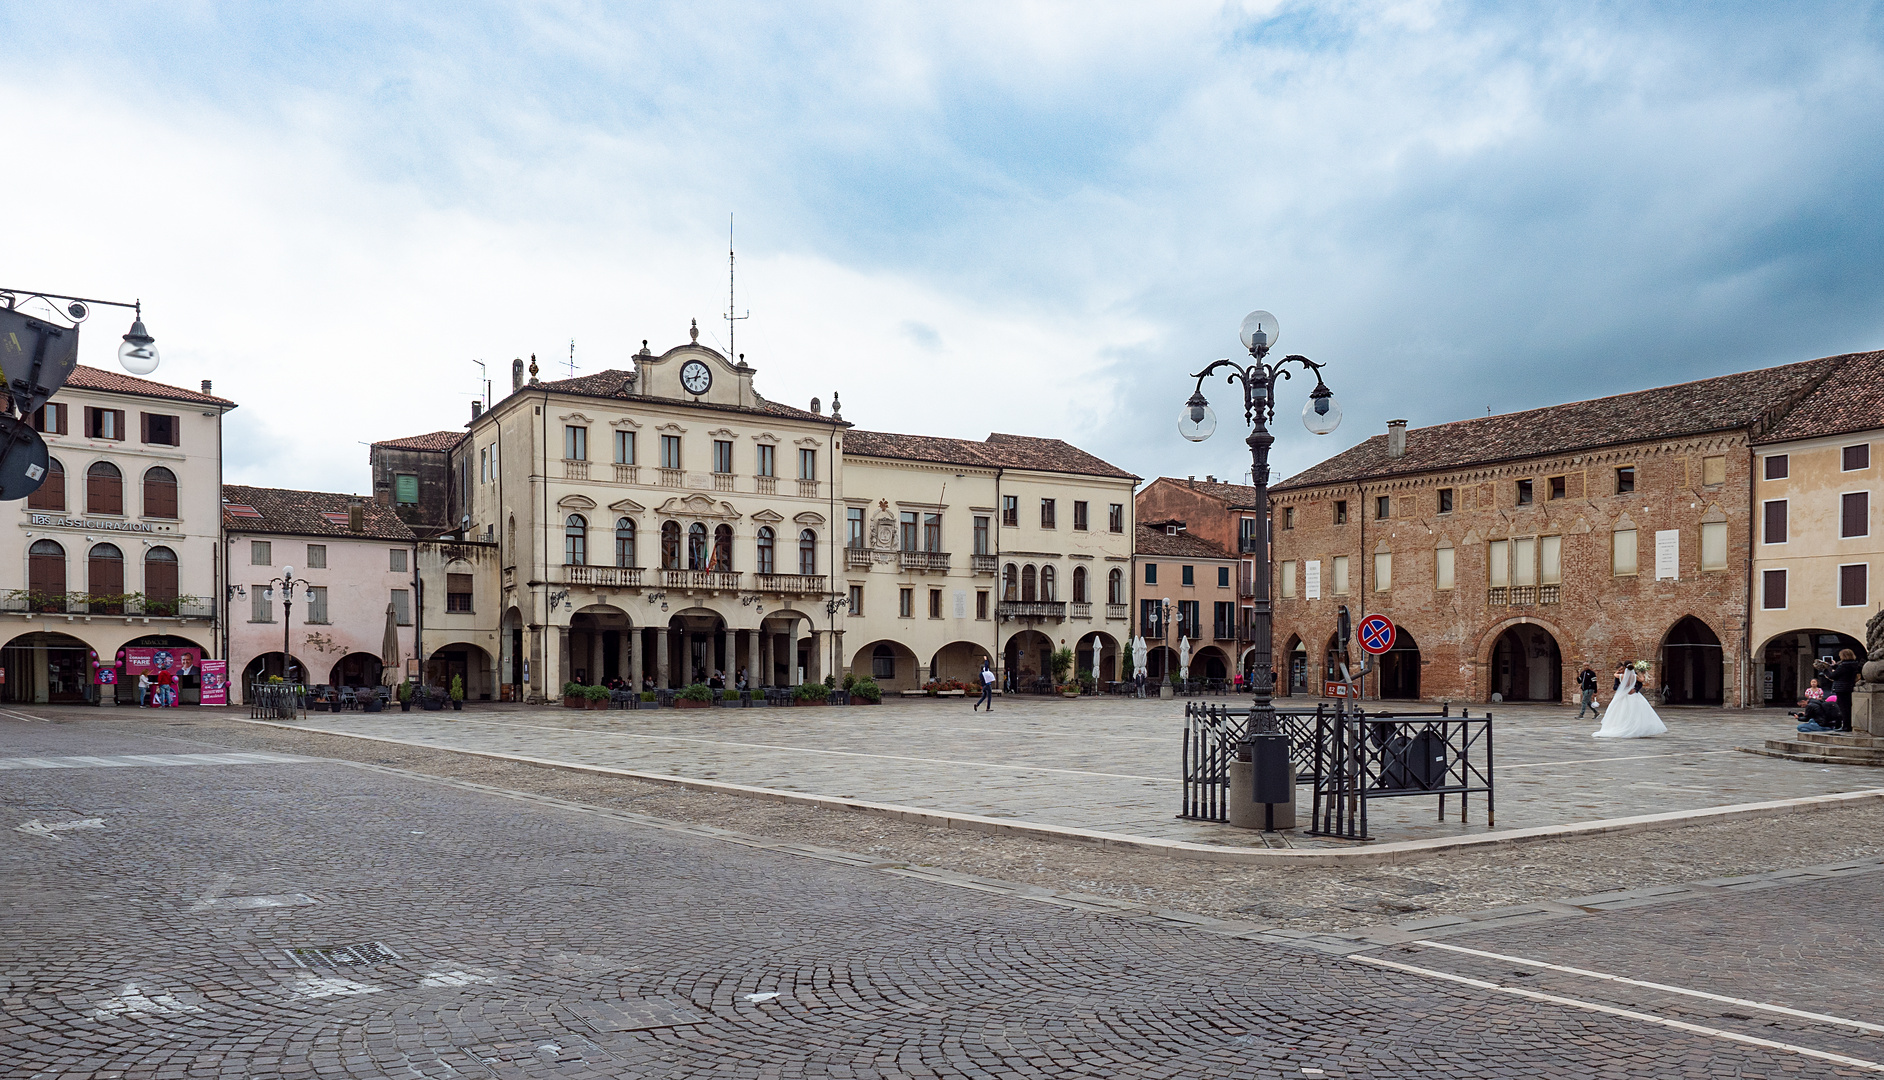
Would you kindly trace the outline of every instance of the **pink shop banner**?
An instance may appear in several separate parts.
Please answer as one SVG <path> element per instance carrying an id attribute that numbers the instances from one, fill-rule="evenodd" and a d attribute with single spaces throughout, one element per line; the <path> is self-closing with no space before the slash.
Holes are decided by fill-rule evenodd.
<path id="1" fill-rule="evenodd" d="M 227 694 L 227 677 L 228 661 L 223 659 L 202 659 L 200 663 L 201 674 L 200 703 L 205 706 L 224 706 L 228 705 Z"/>

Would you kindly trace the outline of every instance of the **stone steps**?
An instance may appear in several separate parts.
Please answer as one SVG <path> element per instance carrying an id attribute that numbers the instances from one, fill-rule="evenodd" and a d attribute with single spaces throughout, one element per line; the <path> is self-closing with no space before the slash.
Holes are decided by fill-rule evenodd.
<path id="1" fill-rule="evenodd" d="M 1746 752 L 1790 760 L 1819 764 L 1861 765 L 1884 767 L 1884 739 L 1867 735 L 1836 735 L 1825 733 L 1799 733 L 1792 738 L 1767 739 L 1763 748 L 1740 747 Z"/>

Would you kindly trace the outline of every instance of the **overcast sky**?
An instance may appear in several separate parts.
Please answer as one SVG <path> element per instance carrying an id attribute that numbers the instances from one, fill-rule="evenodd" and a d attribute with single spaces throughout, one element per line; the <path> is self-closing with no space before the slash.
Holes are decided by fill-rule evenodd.
<path id="1" fill-rule="evenodd" d="M 485 360 L 501 395 L 519 355 L 559 375 L 573 339 L 578 373 L 624 366 L 645 337 L 657 352 L 682 342 L 696 317 L 707 343 L 725 342 L 727 217 L 738 215 L 740 350 L 757 369 L 760 393 L 795 406 L 841 391 L 845 417 L 866 428 L 980 438 L 996 430 L 1063 437 L 1141 475 L 1241 475 L 1248 467 L 1227 388 L 1213 392 L 1225 429 L 1198 447 L 1174 434 L 1190 373 L 1235 349 L 1238 320 L 1256 306 L 1279 315 L 1282 347 L 1322 361 L 1347 418 L 1336 435 L 1315 440 L 1294 420 L 1308 386 L 1286 385 L 1277 464 L 1290 473 L 1405 418 L 1417 426 L 1884 345 L 1884 12 L 1867 4 L 1054 4 L 475 4 L 14 4 L 0 7 L 0 102 L 9 125 L 0 285 L 142 300 L 165 361 L 154 377 L 236 399 L 227 447 L 230 482 L 366 491 L 366 441 L 463 425 Z M 85 329 L 84 362 L 113 367 L 121 317 L 105 311 Z"/>

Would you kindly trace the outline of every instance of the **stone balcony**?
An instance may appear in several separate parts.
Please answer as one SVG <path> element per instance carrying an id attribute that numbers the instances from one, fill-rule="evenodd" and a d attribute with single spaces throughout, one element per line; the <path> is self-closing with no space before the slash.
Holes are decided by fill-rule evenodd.
<path id="1" fill-rule="evenodd" d="M 739 572 L 704 570 L 662 569 L 661 574 L 662 588 L 692 591 L 738 591 L 743 574 Z"/>
<path id="2" fill-rule="evenodd" d="M 873 562 L 873 556 L 869 549 L 854 547 L 845 547 L 846 568 L 851 569 L 869 569 Z"/>
<path id="3" fill-rule="evenodd" d="M 988 554 L 973 554 L 971 558 L 971 572 L 978 575 L 983 574 L 997 574 L 999 569 L 999 556 Z"/>
<path id="4" fill-rule="evenodd" d="M 946 572 L 950 566 L 951 554 L 946 552 L 902 550 L 898 552 L 900 569 L 908 570 Z"/>
<path id="5" fill-rule="evenodd" d="M 793 595 L 821 595 L 826 593 L 826 575 L 776 574 L 756 574 L 757 591 Z"/>
<path id="6" fill-rule="evenodd" d="M 1004 601 L 997 602 L 997 618 L 1004 621 L 1014 619 L 1039 619 L 1050 618 L 1063 622 L 1067 615 L 1065 602 L 1047 601 Z"/>
<path id="7" fill-rule="evenodd" d="M 642 588 L 644 569 L 637 567 L 620 567 L 577 565 L 565 565 L 563 569 L 563 583 L 571 585 L 610 588 Z"/>
<path id="8" fill-rule="evenodd" d="M 563 464 L 563 478 L 569 480 L 580 480 L 585 481 L 590 478 L 590 462 L 584 460 L 564 459 Z"/>
<path id="9" fill-rule="evenodd" d="M 1130 620 L 1130 604 L 1121 604 L 1107 603 L 1106 608 L 1106 620 L 1112 621 Z"/>

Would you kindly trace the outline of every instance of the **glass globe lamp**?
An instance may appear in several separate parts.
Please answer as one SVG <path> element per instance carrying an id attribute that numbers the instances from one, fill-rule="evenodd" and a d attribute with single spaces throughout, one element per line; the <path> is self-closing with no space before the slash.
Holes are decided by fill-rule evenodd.
<path id="1" fill-rule="evenodd" d="M 1325 385 L 1319 382 L 1303 409 L 1303 423 L 1312 434 L 1325 435 L 1334 431 L 1339 425 L 1342 414 L 1332 394 Z"/>
<path id="2" fill-rule="evenodd" d="M 1272 313 L 1262 310 L 1257 310 L 1249 313 L 1242 322 L 1239 331 L 1239 337 L 1245 347 L 1253 352 L 1264 351 L 1275 346 L 1279 336 L 1279 328 L 1276 318 Z"/>
<path id="3" fill-rule="evenodd" d="M 1214 412 L 1200 392 L 1195 391 L 1181 412 L 1178 427 L 1179 434 L 1188 441 L 1200 442 L 1210 437 L 1216 427 L 1217 422 Z"/>
<path id="4" fill-rule="evenodd" d="M 140 318 L 135 320 L 129 332 L 123 336 L 123 341 L 118 350 L 119 362 L 125 370 L 135 375 L 147 375 L 155 371 L 161 361 L 155 345 Z"/>

